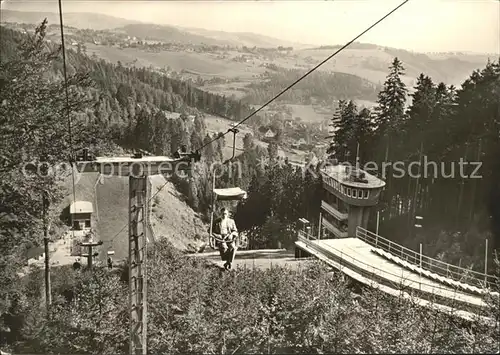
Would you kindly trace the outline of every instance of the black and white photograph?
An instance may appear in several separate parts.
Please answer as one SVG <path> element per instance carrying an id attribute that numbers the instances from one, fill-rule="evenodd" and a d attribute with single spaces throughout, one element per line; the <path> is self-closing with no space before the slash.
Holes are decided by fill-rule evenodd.
<path id="1" fill-rule="evenodd" d="M 0 355 L 58 354 L 63 355 L 310 354 L 500 354 L 500 0 L 143 0 L 0 0 Z"/>

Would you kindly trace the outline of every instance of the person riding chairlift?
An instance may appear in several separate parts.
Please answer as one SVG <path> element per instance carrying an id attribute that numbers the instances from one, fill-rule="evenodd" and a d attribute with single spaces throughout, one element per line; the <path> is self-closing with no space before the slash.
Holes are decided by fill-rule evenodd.
<path id="1" fill-rule="evenodd" d="M 221 239 L 224 241 L 216 241 L 221 257 L 222 261 L 225 261 L 224 268 L 227 270 L 231 269 L 231 265 L 234 257 L 235 249 L 235 239 L 238 235 L 237 227 L 234 221 L 230 216 L 229 210 L 225 208 L 221 208 L 221 217 L 215 220 L 212 227 L 212 233 L 217 239 Z"/>

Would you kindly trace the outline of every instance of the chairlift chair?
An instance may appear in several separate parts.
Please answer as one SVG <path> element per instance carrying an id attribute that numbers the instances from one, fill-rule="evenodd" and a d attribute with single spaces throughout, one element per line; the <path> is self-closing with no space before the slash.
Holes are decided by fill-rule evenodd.
<path id="1" fill-rule="evenodd" d="M 216 209 L 216 205 L 218 201 L 240 201 L 247 198 L 247 192 L 238 187 L 215 189 L 215 183 L 216 175 L 213 171 L 213 182 L 212 186 L 213 194 L 211 217 L 210 221 L 209 242 L 209 246 L 213 249 L 217 249 L 216 242 L 227 242 L 213 235 L 214 214 Z M 239 233 L 233 240 L 233 246 L 234 250 L 231 257 L 231 263 L 234 259 L 237 249 L 246 249 L 248 246 L 248 240 L 244 233 Z M 233 133 L 233 146 L 232 157 L 225 161 L 223 164 L 231 162 L 235 158 L 236 139 L 236 135 L 239 131 L 234 126 L 227 131 Z M 221 257 L 224 261 L 224 255 L 221 254 Z"/>
<path id="2" fill-rule="evenodd" d="M 218 201 L 239 201 L 243 200 L 247 198 L 247 192 L 238 187 L 233 187 L 231 188 L 213 189 L 213 201 L 211 215 L 210 226 L 209 245 L 211 248 L 216 249 L 216 242 L 222 242 L 219 238 L 215 237 L 212 233 L 214 218 L 216 207 Z M 246 249 L 248 246 L 248 239 L 244 233 L 238 233 L 238 236 L 235 241 L 236 246 L 240 249 Z"/>

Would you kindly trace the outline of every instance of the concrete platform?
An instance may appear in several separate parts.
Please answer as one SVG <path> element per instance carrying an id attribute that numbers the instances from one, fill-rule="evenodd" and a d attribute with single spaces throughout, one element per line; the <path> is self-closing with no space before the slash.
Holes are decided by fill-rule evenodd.
<path id="1" fill-rule="evenodd" d="M 324 240 L 309 240 L 299 236 L 299 241 L 295 243 L 299 248 L 313 250 L 334 262 L 343 271 L 343 269 L 349 269 L 367 278 L 394 289 L 408 288 L 418 293 L 420 297 L 427 299 L 439 299 L 461 304 L 467 307 L 479 308 L 483 308 L 487 306 L 482 297 L 478 295 L 473 295 L 453 288 L 414 272 L 392 262 L 383 257 L 372 252 L 372 246 L 357 238 L 326 239 Z"/>
<path id="2" fill-rule="evenodd" d="M 295 259 L 294 251 L 290 251 L 285 249 L 264 249 L 260 250 L 237 250 L 233 265 L 233 269 L 242 268 L 251 268 L 268 269 L 273 266 L 286 267 L 292 269 L 296 269 L 300 267 L 304 267 L 306 263 L 311 261 L 307 259 Z M 191 257 L 201 257 L 219 266 L 222 266 L 224 262 L 220 260 L 220 255 L 218 251 L 214 251 L 212 252 L 208 252 L 188 255 Z"/>

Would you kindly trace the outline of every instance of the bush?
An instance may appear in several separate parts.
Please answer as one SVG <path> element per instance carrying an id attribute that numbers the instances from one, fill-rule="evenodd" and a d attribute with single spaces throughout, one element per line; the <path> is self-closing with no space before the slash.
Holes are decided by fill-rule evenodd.
<path id="1" fill-rule="evenodd" d="M 202 259 L 186 257 L 167 241 L 161 239 L 148 251 L 148 352 L 156 354 L 213 353 L 245 354 L 256 353 L 388 353 L 494 352 L 497 343 L 498 329 L 487 328 L 476 322 L 467 325 L 454 321 L 450 316 L 417 306 L 413 301 L 393 297 L 373 289 L 364 290 L 361 295 L 354 294 L 341 275 L 333 273 L 317 262 L 295 271 L 277 266 L 269 270 L 239 269 L 232 273 L 223 272 Z M 128 339 L 127 280 L 120 281 L 119 275 L 95 267 L 92 272 L 75 272 L 69 269 L 54 272 L 54 302 L 49 322 L 43 315 L 43 304 L 39 302 L 43 286 L 43 272 L 33 273 L 24 287 L 31 289 L 18 313 L 23 316 L 23 332 L 17 348 L 33 352 L 58 353 L 118 354 L 126 351 Z M 74 297 L 58 297 L 72 292 Z"/>

